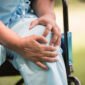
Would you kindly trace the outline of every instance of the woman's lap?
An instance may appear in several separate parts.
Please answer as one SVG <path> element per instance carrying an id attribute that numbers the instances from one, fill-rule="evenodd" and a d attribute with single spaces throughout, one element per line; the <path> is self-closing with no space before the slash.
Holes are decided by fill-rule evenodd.
<path id="1" fill-rule="evenodd" d="M 67 85 L 66 75 L 64 63 L 62 57 L 62 52 L 60 47 L 58 47 L 56 52 L 60 53 L 58 54 L 60 55 L 56 57 L 58 57 L 58 61 L 53 63 L 46 63 L 49 68 L 49 70 L 47 71 L 43 70 L 30 61 L 27 60 L 23 58 L 17 54 L 11 51 L 10 50 L 10 54 L 12 54 L 14 58 L 13 57 L 13 61 L 11 61 L 13 65 L 14 65 L 16 69 L 20 71 L 21 74 L 24 79 L 26 85 Z M 45 27 L 41 25 L 39 25 L 35 27 L 33 28 L 35 29 L 29 30 L 29 25 L 34 18 L 30 18 L 22 20 L 21 20 L 19 23 L 12 27 L 12 30 L 16 32 L 19 36 L 24 37 L 32 35 L 42 35 L 44 31 Z M 48 41 L 49 43 L 51 36 L 51 31 L 48 36 L 46 38 Z M 49 44 L 50 43 L 46 44 L 49 45 Z"/>

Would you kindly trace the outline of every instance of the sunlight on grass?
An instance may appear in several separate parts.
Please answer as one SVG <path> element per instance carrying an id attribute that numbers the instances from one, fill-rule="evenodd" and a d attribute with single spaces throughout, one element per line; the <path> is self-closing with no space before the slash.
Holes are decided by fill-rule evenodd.
<path id="1" fill-rule="evenodd" d="M 85 85 L 85 77 L 84 79 L 85 75 L 85 67 L 84 69 L 85 63 L 85 56 L 84 58 L 85 54 L 85 47 L 84 49 L 80 48 L 80 50 L 76 51 L 75 49 L 73 53 L 74 59 L 73 58 L 74 66 L 74 72 L 75 70 L 74 75 L 78 77 L 81 82 L 81 85 Z"/>
<path id="2" fill-rule="evenodd" d="M 17 80 L 18 82 L 21 77 L 19 76 L 14 76 L 12 77 L 0 77 L 0 85 L 15 85 L 17 82 Z"/>

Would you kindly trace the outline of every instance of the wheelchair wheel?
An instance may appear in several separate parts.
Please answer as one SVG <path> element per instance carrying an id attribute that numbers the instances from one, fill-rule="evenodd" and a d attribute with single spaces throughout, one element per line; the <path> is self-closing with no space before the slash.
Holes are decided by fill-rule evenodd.
<path id="1" fill-rule="evenodd" d="M 69 76 L 68 79 L 68 85 L 81 85 L 81 84 L 77 77 L 71 76 Z"/>

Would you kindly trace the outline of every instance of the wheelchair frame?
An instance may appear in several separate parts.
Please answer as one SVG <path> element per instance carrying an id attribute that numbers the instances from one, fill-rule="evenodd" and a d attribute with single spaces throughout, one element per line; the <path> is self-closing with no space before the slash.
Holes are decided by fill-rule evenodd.
<path id="1" fill-rule="evenodd" d="M 68 36 L 69 30 L 68 17 L 68 5 L 67 0 L 62 0 L 63 10 L 63 18 L 64 32 L 64 47 L 65 45 L 64 49 L 65 47 L 64 51 L 65 49 L 64 53 L 63 57 L 64 55 L 64 60 L 66 68 L 67 76 L 68 81 L 68 85 L 72 85 L 73 82 L 75 85 L 81 85 L 80 82 L 77 77 L 71 76 L 71 74 L 73 71 L 73 66 L 69 64 L 69 60 L 70 56 L 69 51 L 69 39 L 68 38 L 69 34 Z M 72 50 L 71 48 L 70 52 Z M 71 57 L 72 57 L 72 56 L 71 55 Z"/>

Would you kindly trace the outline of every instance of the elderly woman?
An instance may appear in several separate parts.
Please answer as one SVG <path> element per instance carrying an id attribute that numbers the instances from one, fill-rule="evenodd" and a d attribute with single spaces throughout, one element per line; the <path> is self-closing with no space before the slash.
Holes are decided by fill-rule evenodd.
<path id="1" fill-rule="evenodd" d="M 65 68 L 62 56 L 62 51 L 60 47 L 61 35 L 60 30 L 57 25 L 55 15 L 53 11 L 54 4 L 54 0 L 13 0 L 1 0 L 0 3 L 0 45 L 0 64 L 1 64 L 5 61 L 5 57 L 8 56 L 10 56 L 11 60 L 10 61 L 13 65 L 21 74 L 24 80 L 25 84 L 26 85 L 67 85 L 67 81 Z"/>

